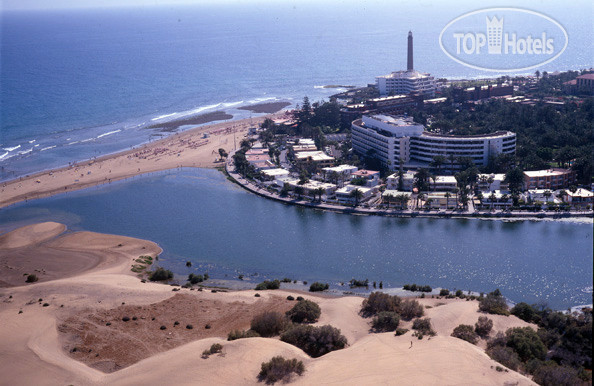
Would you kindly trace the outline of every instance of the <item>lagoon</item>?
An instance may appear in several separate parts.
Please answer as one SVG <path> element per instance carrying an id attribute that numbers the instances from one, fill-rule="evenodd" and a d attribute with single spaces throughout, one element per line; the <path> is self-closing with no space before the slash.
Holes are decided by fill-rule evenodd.
<path id="1" fill-rule="evenodd" d="M 160 264 L 181 275 L 187 275 L 186 261 L 193 261 L 192 272 L 209 272 L 212 278 L 231 279 L 240 275 L 257 275 L 254 281 L 287 277 L 302 280 L 328 282 L 335 288 L 353 278 L 384 282 L 384 288 L 396 288 L 408 283 L 427 284 L 438 287 L 486 292 L 499 288 L 511 301 L 544 302 L 557 309 L 592 303 L 593 231 L 592 220 L 512 221 L 473 219 L 403 218 L 348 215 L 286 205 L 250 194 L 228 180 L 216 169 L 182 169 L 146 175 L 123 181 L 19 204 L 0 210 L 0 232 L 31 223 L 50 220 L 65 223 L 71 231 L 82 230 L 118 234 L 155 241 L 164 249 Z"/>

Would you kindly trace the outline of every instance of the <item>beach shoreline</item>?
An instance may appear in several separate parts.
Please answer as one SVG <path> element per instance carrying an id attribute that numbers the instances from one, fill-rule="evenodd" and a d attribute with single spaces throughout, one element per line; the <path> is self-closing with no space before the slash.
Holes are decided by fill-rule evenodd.
<path id="1" fill-rule="evenodd" d="M 240 142 L 247 135 L 249 127 L 255 127 L 266 119 L 285 116 L 287 112 L 281 111 L 256 118 L 249 118 L 200 126 L 170 135 L 164 138 L 137 146 L 131 149 L 101 156 L 92 159 L 76 161 L 67 166 L 42 171 L 2 182 L 0 188 L 0 209 L 24 201 L 42 198 L 121 180 L 148 173 L 186 167 L 212 168 L 224 165 L 218 151 L 221 147 L 228 153 L 239 147 Z M 268 107 L 274 109 L 280 105 L 276 104 Z"/>

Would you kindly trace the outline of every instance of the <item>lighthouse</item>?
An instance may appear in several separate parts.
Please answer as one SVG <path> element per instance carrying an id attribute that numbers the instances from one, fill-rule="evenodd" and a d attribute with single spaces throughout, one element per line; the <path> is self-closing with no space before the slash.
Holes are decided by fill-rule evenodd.
<path id="1" fill-rule="evenodd" d="M 407 71 L 411 72 L 412 71 L 414 70 L 413 63 L 413 36 L 411 31 L 409 31 L 408 36 L 408 42 L 407 63 Z"/>

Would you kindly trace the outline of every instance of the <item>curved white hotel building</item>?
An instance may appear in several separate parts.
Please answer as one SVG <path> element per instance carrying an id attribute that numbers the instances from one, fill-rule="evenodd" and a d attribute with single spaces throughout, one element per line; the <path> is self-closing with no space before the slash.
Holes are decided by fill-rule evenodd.
<path id="1" fill-rule="evenodd" d="M 372 116 L 365 116 L 352 122 L 352 139 L 353 149 L 358 153 L 364 155 L 372 154 L 384 164 L 392 168 L 396 167 L 402 159 L 406 165 L 422 167 L 428 165 L 435 156 L 441 155 L 447 157 L 451 155 L 458 157 L 468 157 L 477 165 L 486 165 L 491 157 L 502 153 L 509 154 L 515 154 L 516 146 L 516 134 L 509 131 L 500 131 L 493 133 L 481 135 L 448 135 L 426 132 L 424 126 L 413 122 L 412 118 L 381 115 Z"/>

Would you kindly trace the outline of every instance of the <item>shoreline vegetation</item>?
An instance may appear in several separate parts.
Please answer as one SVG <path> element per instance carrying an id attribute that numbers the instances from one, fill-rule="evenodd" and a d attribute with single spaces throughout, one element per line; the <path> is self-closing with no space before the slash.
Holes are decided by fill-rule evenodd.
<path id="1" fill-rule="evenodd" d="M 389 382 L 397 376 L 414 384 L 435 384 L 447 379 L 454 384 L 506 384 L 533 385 L 535 381 L 561 376 L 585 380 L 589 374 L 575 370 L 589 357 L 575 336 L 591 330 L 591 323 L 578 316 L 565 316 L 549 310 L 543 311 L 522 303 L 509 311 L 498 290 L 481 297 L 440 291 L 440 296 L 414 293 L 404 298 L 375 291 L 367 297 L 355 296 L 330 297 L 326 295 L 289 289 L 228 291 L 201 286 L 180 286 L 169 281 L 154 284 L 131 270 L 140 257 L 150 256 L 154 263 L 163 250 L 153 242 L 126 237 L 89 232 L 67 232 L 64 224 L 40 223 L 19 228 L 0 237 L 1 258 L 27 253 L 29 259 L 14 258 L 0 267 L 3 279 L 9 270 L 16 280 L 0 289 L 0 318 L 10 327 L 0 330 L 4 357 L 0 364 L 3 377 L 26 384 L 76 384 L 183 383 L 208 374 L 210 384 L 257 384 L 274 363 L 292 363 L 297 376 L 286 378 L 296 384 L 315 384 L 331 378 L 337 382 L 348 382 L 355 377 L 381 383 Z M 572 355 L 574 367 L 556 365 L 552 359 L 544 360 L 545 346 L 554 354 Z M 560 318 L 565 318 L 573 330 L 572 334 L 554 335 Z M 38 272 L 39 281 L 28 283 L 20 272 Z M 50 262 L 56 252 L 64 254 L 60 265 Z M 90 263 L 81 268 L 78 263 L 82 254 Z M 315 345 L 316 340 L 325 341 L 326 345 Z M 431 363 L 432 371 L 426 372 L 427 363 Z"/>

